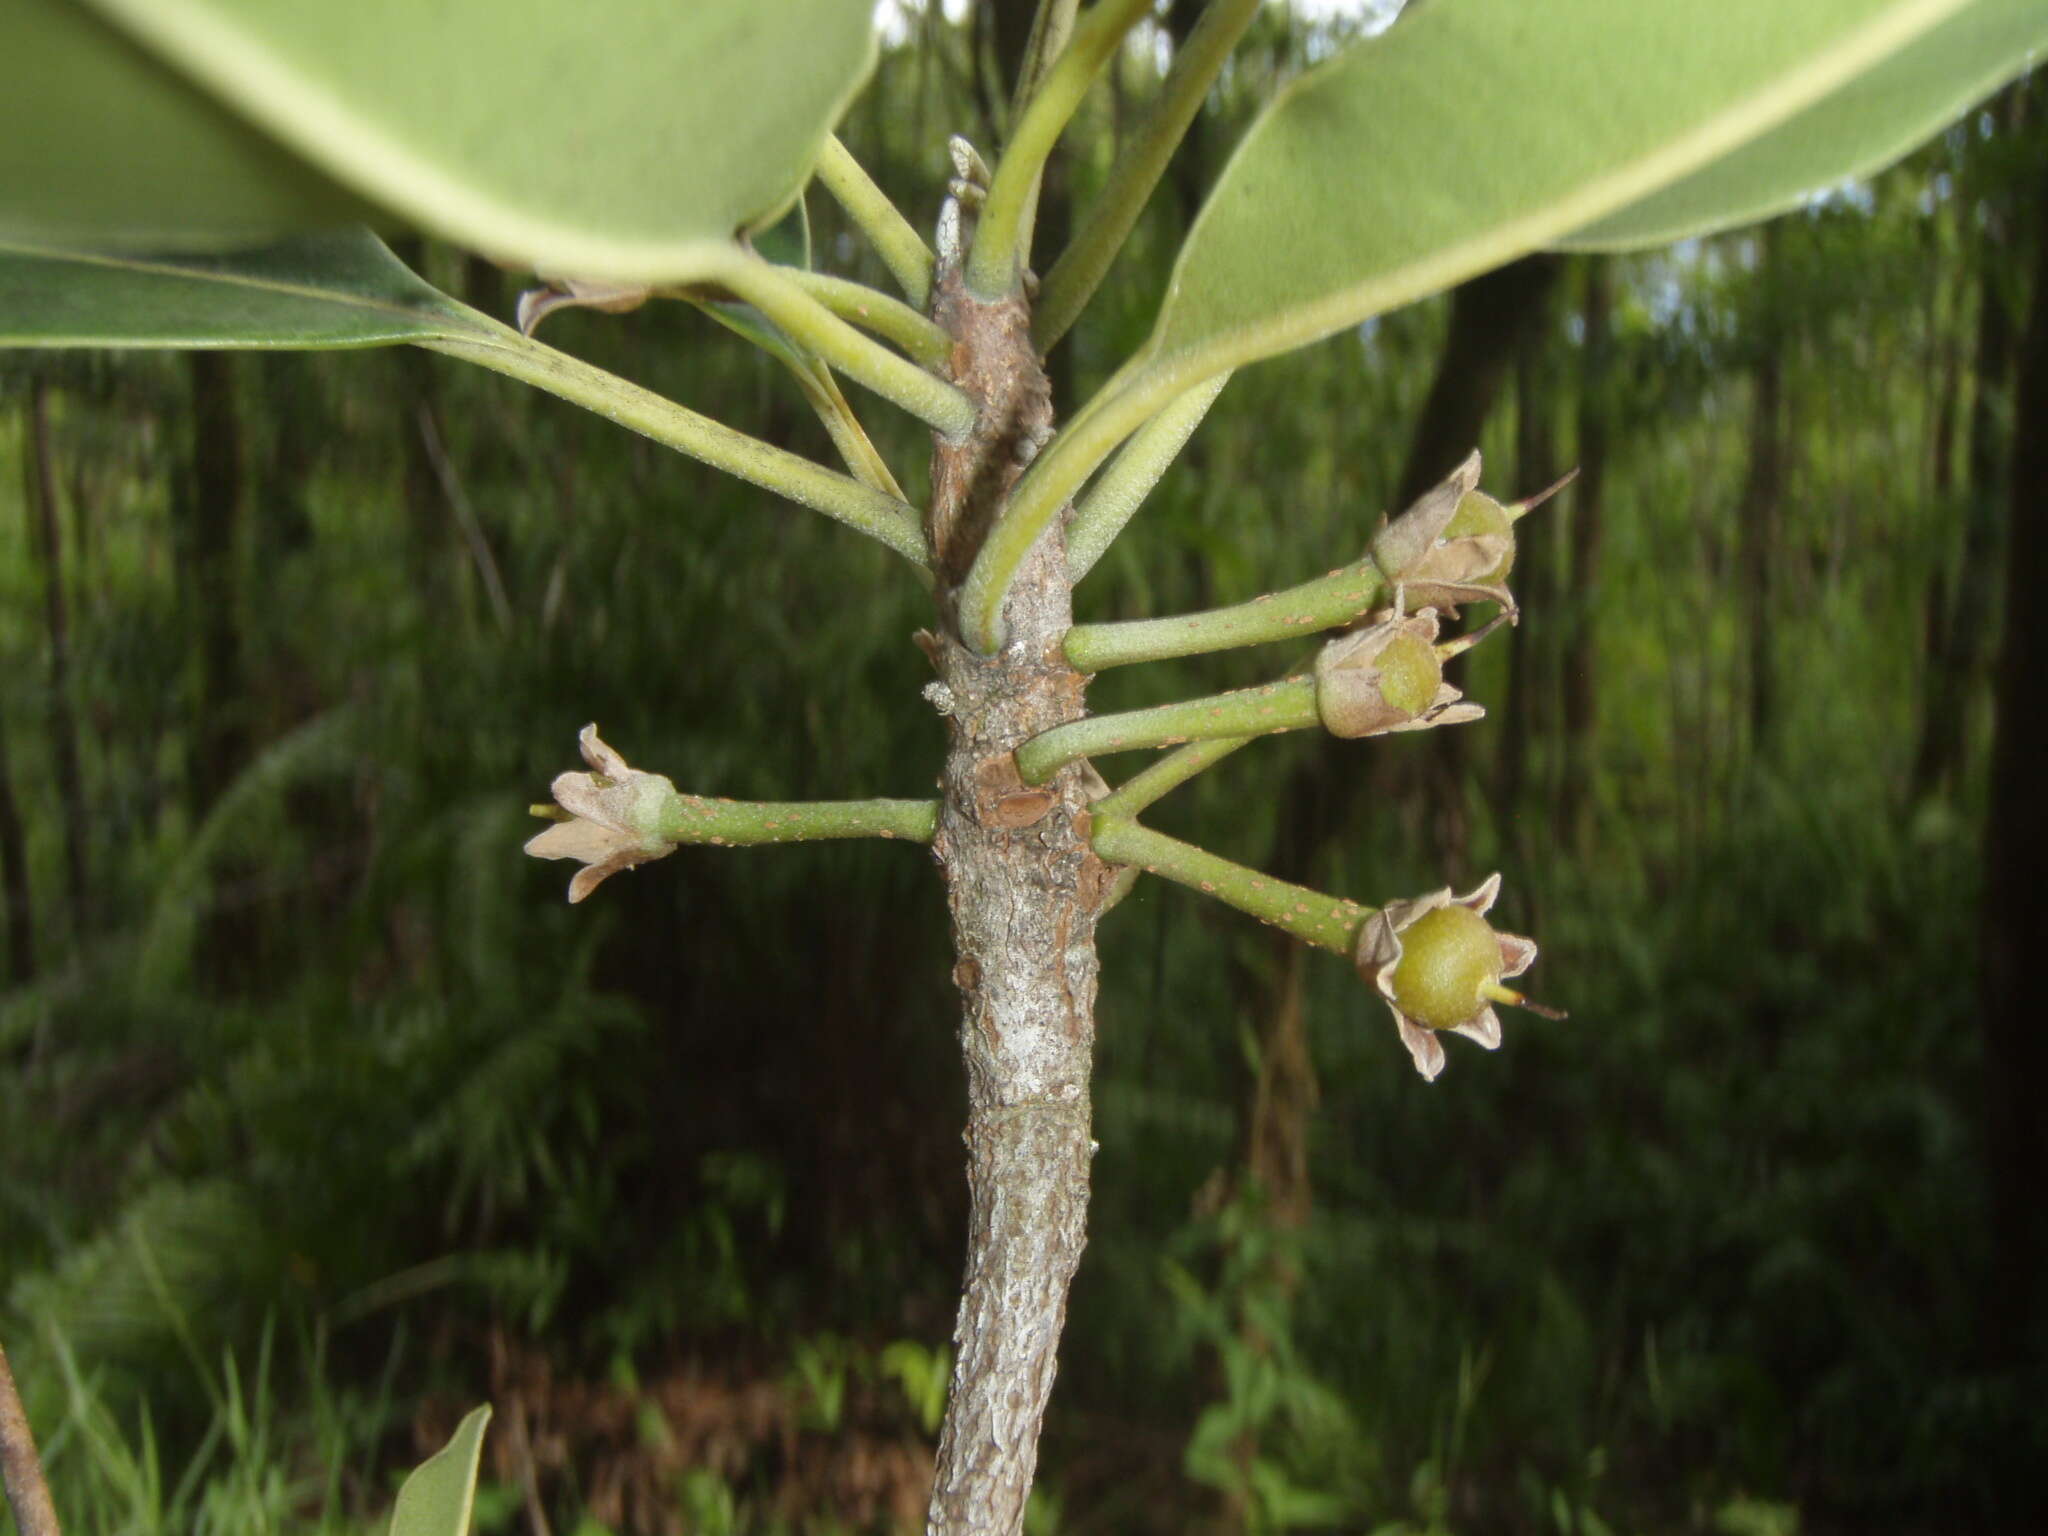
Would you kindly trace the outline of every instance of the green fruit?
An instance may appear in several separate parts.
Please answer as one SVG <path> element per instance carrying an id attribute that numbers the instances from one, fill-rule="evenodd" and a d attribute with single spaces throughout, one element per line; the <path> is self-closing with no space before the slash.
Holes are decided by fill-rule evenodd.
<path id="1" fill-rule="evenodd" d="M 1465 494 L 1440 537 L 1446 541 L 1472 536 L 1498 536 L 1506 539 L 1506 554 L 1496 567 L 1474 579 L 1485 585 L 1503 585 L 1514 564 L 1513 520 L 1501 503 L 1486 494 L 1475 491 Z"/>
<path id="2" fill-rule="evenodd" d="M 1403 633 L 1395 636 L 1381 651 L 1375 662 L 1380 678 L 1380 693 L 1387 703 L 1410 718 L 1421 715 L 1435 698 L 1442 680 L 1442 665 L 1433 647 L 1418 635 Z"/>
<path id="3" fill-rule="evenodd" d="M 1400 933 L 1402 952 L 1391 979 L 1395 1001 L 1401 1012 L 1413 1021 L 1433 1029 L 1451 1029 L 1474 1017 L 1487 1003 L 1486 989 L 1500 985 L 1502 968 L 1499 940 L 1484 919 L 1470 908 L 1453 904 L 1428 912 Z"/>

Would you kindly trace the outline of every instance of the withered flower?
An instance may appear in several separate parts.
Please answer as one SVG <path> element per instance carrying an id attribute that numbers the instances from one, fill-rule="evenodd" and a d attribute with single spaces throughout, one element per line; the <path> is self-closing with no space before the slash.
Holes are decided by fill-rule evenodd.
<path id="1" fill-rule="evenodd" d="M 1419 1073 L 1433 1081 L 1446 1062 L 1437 1033 L 1446 1030 L 1470 1038 L 1487 1050 L 1497 1049 L 1503 1036 L 1494 1003 L 1514 1003 L 1548 1018 L 1564 1018 L 1564 1013 L 1538 1005 L 1500 983 L 1525 971 L 1537 957 L 1537 946 L 1531 938 L 1495 931 L 1483 919 L 1499 895 L 1500 876 L 1496 872 L 1465 896 L 1457 896 L 1447 887 L 1419 898 L 1391 902 L 1367 920 L 1360 932 L 1355 958 L 1359 970 L 1387 1003 Z"/>
<path id="2" fill-rule="evenodd" d="M 1461 702 L 1462 693 L 1443 679 L 1442 661 L 1473 645 L 1484 633 L 1438 644 L 1439 621 L 1434 609 L 1403 617 L 1398 611 L 1380 622 L 1340 636 L 1326 644 L 1314 662 L 1316 707 L 1326 729 L 1338 737 L 1351 738 L 1467 722 L 1484 716 L 1481 705 Z"/>
<path id="3" fill-rule="evenodd" d="M 601 740 L 593 723 L 579 733 L 579 747 L 592 772 L 566 772 L 556 777 L 550 789 L 556 802 L 569 815 L 527 841 L 523 850 L 531 856 L 552 859 L 573 858 L 585 863 L 569 884 L 568 901 L 579 904 L 609 875 L 667 855 L 676 844 L 661 834 L 664 817 L 677 792 L 667 777 L 630 768 L 619 754 Z"/>
<path id="4" fill-rule="evenodd" d="M 1407 602 L 1416 608 L 1435 607 L 1455 616 L 1461 603 L 1485 600 L 1499 603 L 1508 615 L 1516 613 L 1515 601 L 1505 584 L 1515 558 L 1514 523 L 1570 482 L 1576 470 L 1541 491 L 1518 502 L 1503 503 L 1477 489 L 1482 463 L 1476 449 L 1455 471 L 1380 531 L 1372 545 L 1373 559 L 1390 582 L 1405 589 Z"/>

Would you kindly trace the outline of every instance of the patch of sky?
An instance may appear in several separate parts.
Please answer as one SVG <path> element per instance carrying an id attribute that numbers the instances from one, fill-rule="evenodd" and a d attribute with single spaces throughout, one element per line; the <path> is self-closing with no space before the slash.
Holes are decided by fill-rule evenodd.
<path id="1" fill-rule="evenodd" d="M 1376 35 L 1392 24 L 1408 0 L 1270 0 L 1289 5 L 1299 17 L 1318 26 L 1310 45 L 1311 59 L 1322 56 L 1350 37 Z M 938 4 L 948 22 L 964 22 L 972 0 L 876 0 L 875 20 L 885 46 L 897 47 L 909 42 L 914 34 L 913 19 L 926 13 L 932 4 Z M 1170 42 L 1163 28 L 1154 26 L 1143 41 L 1164 67 L 1170 55 Z"/>

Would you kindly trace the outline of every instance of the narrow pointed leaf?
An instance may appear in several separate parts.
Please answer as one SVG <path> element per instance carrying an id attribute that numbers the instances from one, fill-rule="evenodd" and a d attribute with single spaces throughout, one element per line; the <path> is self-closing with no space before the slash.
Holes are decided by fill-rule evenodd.
<path id="1" fill-rule="evenodd" d="M 388 1536 L 467 1536 L 470 1527 L 481 1444 L 492 1410 L 488 1404 L 472 1410 L 459 1424 L 445 1447 L 414 1470 L 399 1489 Z"/>
<path id="2" fill-rule="evenodd" d="M 1169 370 L 1179 383 L 1305 343 L 1545 245 L 1737 150 L 1872 69 L 1966 7 L 1967 0 L 1732 0 L 1709 7 L 1624 0 L 1425 0 L 1384 35 L 1356 43 L 1285 90 L 1247 134 L 1190 232 L 1151 340 L 1147 371 Z"/>
<path id="3" fill-rule="evenodd" d="M 344 348 L 486 333 L 489 323 L 423 282 L 367 231 L 296 237 L 251 250 L 204 256 L 153 257 L 60 247 L 36 248 L 0 240 L 0 346 L 64 347 Z"/>
<path id="4" fill-rule="evenodd" d="M 1865 177 L 1886 168 L 2025 69 L 2031 56 L 2048 49 L 2048 4 L 2040 0 L 1977 0 L 1912 45 L 1744 148 L 1556 243 L 1566 249 L 1609 250 L 1649 247 L 1763 219 L 1791 208 L 1812 193 L 1851 177 Z"/>
<path id="5" fill-rule="evenodd" d="M 228 108 L 251 138 L 281 143 L 315 183 L 335 182 L 406 222 L 498 259 L 570 276 L 626 282 L 683 281 L 702 270 L 706 250 L 724 254 L 736 232 L 756 227 L 787 208 L 810 170 L 826 133 L 866 74 L 873 56 L 872 0 L 591 0 L 377 0 L 292 4 L 271 0 L 84 0 L 127 39 Z M 160 190 L 123 225 L 120 199 L 87 179 L 74 197 L 44 180 L 29 190 L 44 207 L 0 184 L 0 230 L 103 238 L 132 226 L 159 248 L 185 194 L 196 194 L 192 216 L 174 229 L 188 248 L 247 237 L 251 210 L 210 208 L 202 192 L 219 176 L 219 156 L 203 155 L 159 166 Z M 48 143 L 78 131 L 107 137 L 105 114 L 125 115 L 124 97 L 93 92 L 44 103 L 34 118 L 0 95 L 0 133 Z M 300 228 L 294 206 L 280 206 L 263 229 Z"/>

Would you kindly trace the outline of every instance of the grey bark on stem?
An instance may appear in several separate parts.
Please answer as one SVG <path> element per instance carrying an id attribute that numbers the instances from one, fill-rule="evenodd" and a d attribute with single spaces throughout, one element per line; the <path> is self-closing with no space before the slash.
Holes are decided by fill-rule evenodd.
<path id="1" fill-rule="evenodd" d="M 19 1536 L 60 1536 L 60 1529 L 25 1412 L 14 1382 L 4 1349 L 0 1347 L 0 1476 Z"/>
<path id="2" fill-rule="evenodd" d="M 942 621 L 925 646 L 952 698 L 935 853 L 947 884 L 963 1007 L 960 1037 L 968 1084 L 969 1245 L 955 1337 L 955 1368 L 940 1443 L 928 1528 L 939 1536 L 1011 1536 L 1022 1529 L 1071 1281 L 1083 1248 L 1090 1181 L 1090 1079 L 1097 966 L 1093 932 L 1110 883 L 1086 839 L 1088 791 L 1078 764 L 1034 788 L 1021 783 L 1011 754 L 1022 740 L 1084 714 L 1084 678 L 1065 661 L 1060 643 L 1071 622 L 1071 592 L 1058 522 L 1027 559 L 1005 605 L 1007 643 L 998 655 L 982 657 L 958 637 L 951 596 L 1026 463 L 1051 429 L 1050 388 L 1029 338 L 1029 310 L 1021 295 L 984 303 L 968 294 L 957 270 L 940 271 L 933 314 L 955 339 L 952 380 L 978 402 L 978 424 L 964 441 L 935 440 L 930 531 Z"/>

